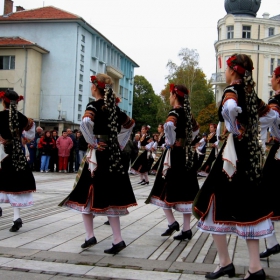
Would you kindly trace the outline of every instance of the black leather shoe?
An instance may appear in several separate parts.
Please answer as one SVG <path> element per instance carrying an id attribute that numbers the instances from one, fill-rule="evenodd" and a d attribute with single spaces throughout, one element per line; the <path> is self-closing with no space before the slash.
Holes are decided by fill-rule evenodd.
<path id="1" fill-rule="evenodd" d="M 108 219 L 105 223 L 104 221 L 104 225 L 110 225 L 110 223 Z"/>
<path id="2" fill-rule="evenodd" d="M 87 248 L 92 246 L 96 244 L 97 242 L 96 238 L 94 237 L 91 238 L 87 240 L 84 241 L 86 242 L 82 244 L 81 247 L 82 248 Z"/>
<path id="3" fill-rule="evenodd" d="M 148 186 L 149 182 L 150 181 L 145 181 L 140 184 L 141 185 L 146 185 L 147 184 Z"/>
<path id="4" fill-rule="evenodd" d="M 111 254 L 116 254 L 122 250 L 126 247 L 126 245 L 124 241 L 122 241 L 116 244 L 111 244 L 113 245 L 112 248 L 104 250 L 104 253 Z"/>
<path id="5" fill-rule="evenodd" d="M 235 276 L 235 268 L 233 264 L 232 263 L 224 267 L 220 267 L 220 269 L 218 271 L 209 273 L 205 275 L 205 278 L 210 279 L 217 279 L 225 275 L 228 275 L 229 278 L 231 278 Z"/>
<path id="6" fill-rule="evenodd" d="M 251 273 L 248 269 L 249 276 L 246 280 L 264 280 L 266 279 L 266 275 L 263 269 L 260 270 L 254 273 Z M 245 280 L 245 279 L 244 277 L 242 280 Z"/>
<path id="7" fill-rule="evenodd" d="M 19 230 L 22 226 L 23 223 L 22 222 L 21 218 L 18 218 L 17 220 L 13 222 L 14 224 L 10 229 L 9 231 L 11 232 L 15 232 Z"/>
<path id="8" fill-rule="evenodd" d="M 145 182 L 145 180 L 143 180 L 139 182 L 136 184 L 141 184 Z"/>
<path id="9" fill-rule="evenodd" d="M 178 231 L 179 231 L 179 229 L 180 227 L 178 222 L 176 220 L 173 224 L 169 225 L 168 224 L 168 229 L 162 234 L 160 235 L 163 236 L 168 236 L 172 235 L 172 234 L 175 230 Z"/>
<path id="10" fill-rule="evenodd" d="M 192 231 L 190 230 L 186 230 L 188 231 L 181 231 L 181 233 L 176 236 L 172 237 L 176 240 L 184 240 L 186 239 L 191 240 L 192 238 Z"/>
<path id="11" fill-rule="evenodd" d="M 266 258 L 273 254 L 274 255 L 280 253 L 280 245 L 278 244 L 273 247 L 264 251 L 265 252 L 260 253 L 260 258 Z"/>

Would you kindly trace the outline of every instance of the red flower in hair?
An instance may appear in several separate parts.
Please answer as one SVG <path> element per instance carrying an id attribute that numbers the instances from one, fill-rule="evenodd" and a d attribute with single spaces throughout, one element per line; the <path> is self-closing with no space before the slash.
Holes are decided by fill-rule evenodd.
<path id="1" fill-rule="evenodd" d="M 96 76 L 91 76 L 91 82 L 97 86 L 98 87 L 102 89 L 105 89 L 105 83 L 101 82 L 97 80 Z"/>
<path id="2" fill-rule="evenodd" d="M 280 66 L 278 66 L 274 71 L 276 77 L 280 76 Z"/>
<path id="3" fill-rule="evenodd" d="M 4 98 L 5 94 L 6 93 L 2 91 L 1 93 L 0 91 L 0 99 Z"/>

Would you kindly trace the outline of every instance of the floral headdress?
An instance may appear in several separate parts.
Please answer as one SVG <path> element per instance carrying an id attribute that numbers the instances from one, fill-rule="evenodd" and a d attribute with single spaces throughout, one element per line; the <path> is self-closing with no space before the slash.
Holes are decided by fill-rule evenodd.
<path id="1" fill-rule="evenodd" d="M 175 85 L 176 84 L 170 84 L 170 92 L 174 93 L 181 97 L 184 97 L 185 93 L 179 90 L 178 89 Z M 186 91 L 188 91 L 187 94 L 189 94 L 189 90 Z"/>
<path id="2" fill-rule="evenodd" d="M 106 84 L 103 82 L 97 81 L 99 80 L 95 77 L 97 76 L 91 76 L 90 79 L 91 77 L 91 82 L 97 87 L 103 89 L 105 89 Z"/>
<path id="3" fill-rule="evenodd" d="M 24 98 L 21 94 L 17 100 L 11 100 L 7 97 L 5 92 L 1 91 L 3 92 L 0 92 L 0 99 L 3 99 L 6 103 L 10 103 L 13 102 L 17 103 L 22 100 L 24 99 Z"/>
<path id="4" fill-rule="evenodd" d="M 237 59 L 236 55 L 234 55 L 230 57 L 226 62 L 228 66 L 229 67 L 237 73 L 242 76 L 244 76 L 248 70 L 247 70 L 241 66 L 236 63 L 236 59 Z M 253 68 L 249 70 L 251 73 L 254 68 Z"/>
<path id="5" fill-rule="evenodd" d="M 275 76 L 278 77 L 280 76 L 280 66 L 278 66 L 274 71 Z"/>

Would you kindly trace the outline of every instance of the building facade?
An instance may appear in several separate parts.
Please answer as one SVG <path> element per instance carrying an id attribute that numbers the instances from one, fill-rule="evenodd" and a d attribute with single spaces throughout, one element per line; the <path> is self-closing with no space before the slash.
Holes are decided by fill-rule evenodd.
<path id="1" fill-rule="evenodd" d="M 245 0 L 235 0 L 237 1 L 225 0 L 225 8 L 227 12 L 226 16 L 218 21 L 217 30 L 218 28 L 218 39 L 214 45 L 216 53 L 216 72 L 212 76 L 212 84 L 216 86 L 215 90 L 217 103 L 220 101 L 226 84 L 225 79 L 226 60 L 234 53 L 244 53 L 248 55 L 252 58 L 254 65 L 253 77 L 256 84 L 256 90 L 260 98 L 266 101 L 272 94 L 271 84 L 270 82 L 273 70 L 280 64 L 280 15 L 272 17 L 270 17 L 268 13 L 264 13 L 262 18 L 257 18 L 256 14 L 259 9 L 261 1 Z"/>
<path id="2" fill-rule="evenodd" d="M 35 73 L 31 73 L 31 67 L 24 68 L 26 72 L 22 73 L 20 69 L 25 67 L 17 53 L 25 51 L 20 47 L 16 53 L 14 48 L 0 48 L 0 57 L 13 56 L 15 60 L 15 69 L 0 70 L 1 75 L 0 88 L 12 88 L 23 96 L 25 86 L 27 98 L 27 85 L 22 81 L 18 83 L 18 77 L 26 75 L 30 77 L 28 91 L 37 97 L 33 99 L 26 98 L 26 103 L 32 102 L 32 106 L 25 105 L 24 113 L 38 121 L 45 127 L 63 126 L 77 128 L 80 122 L 87 103 L 92 100 L 90 88 L 90 76 L 100 72 L 106 73 L 114 79 L 114 91 L 121 96 L 122 101 L 118 106 L 130 116 L 132 115 L 134 67 L 140 67 L 116 46 L 80 17 L 51 6 L 30 10 L 24 10 L 21 6 L 19 11 L 8 13 L 0 17 L 1 40 L 19 37 L 23 40 L 33 42 L 33 46 L 37 46 L 46 51 L 41 54 L 41 63 L 33 61 L 34 65 L 40 64 Z M 14 78 L 3 81 L 2 76 L 9 76 L 10 71 L 14 72 Z M 5 0 L 5 2 L 13 2 L 10 0 Z M 30 63 L 33 58 L 29 56 Z M 35 110 L 29 108 L 37 107 Z"/>

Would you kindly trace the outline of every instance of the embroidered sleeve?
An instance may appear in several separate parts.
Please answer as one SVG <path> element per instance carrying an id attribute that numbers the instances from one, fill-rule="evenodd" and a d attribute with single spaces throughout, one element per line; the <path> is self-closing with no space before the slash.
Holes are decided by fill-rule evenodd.
<path id="1" fill-rule="evenodd" d="M 222 113 L 222 115 L 225 121 L 225 125 L 228 131 L 234 134 L 235 135 L 240 135 L 240 133 L 238 129 L 237 122 L 236 118 L 238 114 L 242 112 L 241 108 L 237 106 L 237 103 L 235 99 L 229 98 L 231 99 L 226 100 L 226 102 L 223 102 Z"/>
<path id="2" fill-rule="evenodd" d="M 36 130 L 34 121 L 32 120 L 34 119 L 28 119 L 28 123 L 23 132 L 22 131 L 23 136 L 29 140 L 33 140 L 35 137 L 35 130 Z"/>
<path id="3" fill-rule="evenodd" d="M 258 114 L 259 118 L 265 116 L 269 111 L 270 110 L 269 107 L 263 100 L 259 99 L 258 100 Z"/>
<path id="4" fill-rule="evenodd" d="M 280 128 L 279 130 L 280 120 L 279 113 L 276 111 L 272 109 L 264 116 L 259 118 L 260 125 L 261 129 L 261 137 L 263 148 L 265 148 L 265 143 L 267 139 L 267 133 L 268 129 L 269 129 L 272 136 L 278 138 L 276 139 L 280 140 Z"/>
<path id="5" fill-rule="evenodd" d="M 176 137 L 176 131 L 175 133 L 176 126 L 175 126 L 173 121 L 168 121 L 164 124 L 165 140 L 165 141 L 167 145 L 173 145 L 175 143 Z"/>
<path id="6" fill-rule="evenodd" d="M 235 93 L 231 92 L 227 92 L 225 95 L 225 97 L 224 97 L 222 105 L 224 105 L 224 104 L 227 100 L 231 99 L 235 100 L 236 104 L 237 102 L 237 95 Z"/>
<path id="7" fill-rule="evenodd" d="M 131 119 L 131 118 L 127 116 L 126 120 L 125 121 L 122 125 L 124 128 L 128 129 L 132 127 L 134 127 L 135 123 L 134 119 Z"/>
<path id="8" fill-rule="evenodd" d="M 130 125 L 127 127 L 122 126 L 121 129 L 121 130 L 118 135 L 118 140 L 121 150 L 123 150 L 127 143 L 131 135 L 133 129 L 135 125 L 135 123 L 133 119 L 129 119 L 133 121 L 134 122 L 130 122 Z"/>
<path id="9" fill-rule="evenodd" d="M 90 118 L 90 119 L 93 123 L 95 114 L 94 112 L 90 110 L 86 110 L 84 114 L 83 118 Z"/>
<path id="10" fill-rule="evenodd" d="M 97 144 L 97 140 L 93 133 L 94 124 L 90 117 L 84 117 L 80 125 L 80 129 L 87 143 L 88 143 L 93 146 Z"/>

